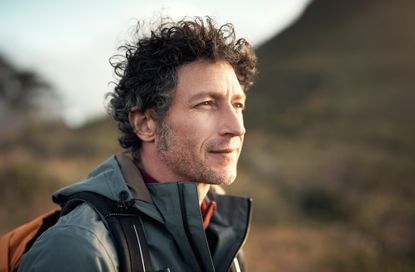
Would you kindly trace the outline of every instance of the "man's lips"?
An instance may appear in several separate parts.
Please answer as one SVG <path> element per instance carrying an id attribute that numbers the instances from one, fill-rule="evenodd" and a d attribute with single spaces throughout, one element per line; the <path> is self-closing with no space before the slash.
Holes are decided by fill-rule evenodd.
<path id="1" fill-rule="evenodd" d="M 225 149 L 220 149 L 212 150 L 208 151 L 211 153 L 218 154 L 225 154 L 232 153 L 238 150 L 236 149 L 238 148 L 223 148 Z"/>
<path id="2" fill-rule="evenodd" d="M 223 166 L 227 165 L 231 162 L 237 160 L 238 155 L 239 151 L 239 148 L 229 147 L 225 147 L 227 148 L 217 148 L 209 150 L 209 154 L 215 161 L 217 160 Z"/>

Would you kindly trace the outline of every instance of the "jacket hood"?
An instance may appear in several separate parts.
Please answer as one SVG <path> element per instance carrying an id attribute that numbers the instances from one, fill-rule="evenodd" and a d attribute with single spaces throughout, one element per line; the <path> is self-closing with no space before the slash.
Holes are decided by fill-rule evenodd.
<path id="1" fill-rule="evenodd" d="M 104 196 L 110 199 L 115 201 L 119 201 L 120 192 L 124 191 L 128 192 L 128 199 L 132 199 L 133 197 L 129 191 L 127 186 L 125 182 L 119 166 L 115 156 L 112 156 L 104 162 L 91 172 L 88 177 L 84 180 L 80 182 L 64 187 L 57 191 L 53 195 L 53 200 L 58 204 L 62 205 L 67 197 L 73 194 L 84 191 L 91 192 Z"/>

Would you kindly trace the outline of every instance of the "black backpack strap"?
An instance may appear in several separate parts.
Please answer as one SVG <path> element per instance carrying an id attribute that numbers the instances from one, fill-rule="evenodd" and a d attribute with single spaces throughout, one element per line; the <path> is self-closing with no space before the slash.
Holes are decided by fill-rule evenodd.
<path id="1" fill-rule="evenodd" d="M 62 209 L 61 215 L 65 215 L 81 203 L 89 204 L 92 208 L 98 212 L 112 235 L 119 260 L 119 270 L 129 272 L 153 272 L 148 246 L 145 238 L 141 216 L 138 210 L 132 208 L 133 202 L 119 202 L 111 200 L 103 196 L 90 192 L 80 192 L 70 197 Z"/>
<path id="2" fill-rule="evenodd" d="M 113 232 L 119 234 L 113 236 L 124 255 L 118 257 L 123 259 L 120 262 L 120 268 L 122 268 L 121 264 L 124 263 L 125 268 L 130 268 L 132 269 L 127 271 L 147 272 L 154 271 L 151 267 L 151 262 L 149 253 L 142 226 L 141 219 L 133 215 L 116 215 L 107 217 L 107 222 L 111 227 Z"/>

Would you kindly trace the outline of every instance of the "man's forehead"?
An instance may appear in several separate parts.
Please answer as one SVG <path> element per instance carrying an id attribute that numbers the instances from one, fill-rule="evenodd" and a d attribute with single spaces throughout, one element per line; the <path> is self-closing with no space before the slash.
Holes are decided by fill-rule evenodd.
<path id="1" fill-rule="evenodd" d="M 231 96 L 232 98 L 245 99 L 246 97 L 232 66 L 228 62 L 220 61 L 215 62 L 206 60 L 198 60 L 182 66 L 178 71 L 178 83 L 175 89 L 188 99 L 194 100 L 207 97 Z"/>

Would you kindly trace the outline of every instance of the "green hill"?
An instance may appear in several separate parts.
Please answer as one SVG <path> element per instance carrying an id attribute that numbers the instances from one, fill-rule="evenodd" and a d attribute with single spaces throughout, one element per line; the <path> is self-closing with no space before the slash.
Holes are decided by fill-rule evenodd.
<path id="1" fill-rule="evenodd" d="M 408 265 L 415 256 L 415 206 L 410 204 L 415 194 L 413 178 L 415 174 L 415 79 L 415 32 L 411 29 L 415 22 L 412 12 L 415 8 L 415 1 L 337 1 L 321 0 L 312 2 L 302 17 L 294 25 L 259 48 L 259 74 L 257 83 L 249 93 L 248 109 L 246 113 L 248 133 L 242 164 L 249 176 L 249 191 L 258 193 L 257 210 L 258 221 L 274 221 L 278 225 L 290 221 L 320 222 L 324 225 L 341 225 L 361 236 L 368 246 L 372 240 L 379 244 L 373 246 L 380 265 L 375 269 L 369 265 L 369 251 L 362 251 L 364 268 L 378 271 L 409 271 Z M 360 270 L 357 259 L 339 262 L 347 263 L 351 271 Z M 350 271 L 335 269 L 330 271 Z M 389 256 L 400 256 L 395 259 Z"/>
<path id="2" fill-rule="evenodd" d="M 284 32 L 262 46 L 258 50 L 260 72 L 257 83 L 250 92 L 247 113 L 247 126 L 252 138 L 248 135 L 247 149 L 242 161 L 251 171 L 268 172 L 268 182 L 278 186 L 293 187 L 295 182 L 302 188 L 311 186 L 336 187 L 340 190 L 376 190 L 400 192 L 406 195 L 414 193 L 412 178 L 415 171 L 413 165 L 415 157 L 415 109 L 412 105 L 415 97 L 415 58 L 412 52 L 415 47 L 415 33 L 408 28 L 415 23 L 412 13 L 415 3 L 408 1 L 314 1 L 300 20 Z M 251 155 L 258 150 L 264 151 L 258 156 Z"/>

